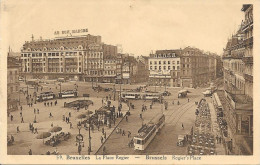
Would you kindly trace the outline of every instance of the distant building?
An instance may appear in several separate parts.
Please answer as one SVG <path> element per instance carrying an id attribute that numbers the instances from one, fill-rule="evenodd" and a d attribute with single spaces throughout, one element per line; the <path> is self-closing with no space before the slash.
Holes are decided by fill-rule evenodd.
<path id="1" fill-rule="evenodd" d="M 94 36 L 89 34 L 82 36 L 73 36 L 51 39 L 53 40 L 34 40 L 33 36 L 31 42 L 25 42 L 21 51 L 21 56 L 22 70 L 21 74 L 25 77 L 30 78 L 35 78 L 56 79 L 60 77 L 76 80 L 85 81 L 96 81 L 101 82 L 103 81 L 104 61 L 103 61 L 106 56 L 117 56 L 117 47 L 112 45 L 108 45 L 101 42 L 101 36 Z"/>
<path id="2" fill-rule="evenodd" d="M 107 56 L 104 60 L 104 73 L 103 82 L 111 83 L 115 83 L 116 75 L 116 71 L 117 67 L 116 69 L 117 64 L 116 61 L 116 57 L 110 56 L 108 58 Z"/>
<path id="3" fill-rule="evenodd" d="M 180 80 L 179 82 L 180 72 L 180 59 L 181 51 L 182 50 L 179 49 L 175 50 L 157 50 L 155 54 L 150 54 L 149 61 L 148 59 L 150 75 L 149 76 L 149 82 L 148 80 L 149 85 L 164 86 L 176 86 L 174 87 L 180 86 Z"/>
<path id="4" fill-rule="evenodd" d="M 12 111 L 17 110 L 19 102 L 19 91 L 20 93 L 19 84 L 19 75 L 20 65 L 19 61 L 15 58 L 13 57 L 9 57 L 8 55 L 7 60 L 7 108 L 8 112 Z"/>

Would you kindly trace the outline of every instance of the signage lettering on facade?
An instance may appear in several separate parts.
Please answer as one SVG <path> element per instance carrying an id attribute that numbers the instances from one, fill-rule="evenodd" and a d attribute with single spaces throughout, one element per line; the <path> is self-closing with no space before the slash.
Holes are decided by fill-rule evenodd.
<path id="1" fill-rule="evenodd" d="M 88 29 L 75 29 L 73 30 L 68 30 L 56 31 L 55 30 L 54 35 L 61 35 L 68 34 L 83 33 L 87 33 L 88 31 Z"/>

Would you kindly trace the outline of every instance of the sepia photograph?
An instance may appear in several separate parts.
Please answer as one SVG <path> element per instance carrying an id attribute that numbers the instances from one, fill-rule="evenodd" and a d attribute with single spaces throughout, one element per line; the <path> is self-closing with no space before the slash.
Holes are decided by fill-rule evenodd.
<path id="1" fill-rule="evenodd" d="M 6 138 L 1 138 L 1 144 L 7 150 L 1 153 L 7 156 L 45 156 L 38 159 L 70 160 L 109 161 L 118 161 L 123 164 L 132 161 L 161 161 L 172 164 L 194 161 L 198 162 L 204 158 L 217 158 L 221 161 L 221 157 L 235 159 L 246 155 L 248 159 L 258 153 L 255 141 L 259 138 L 254 135 L 257 128 L 254 107 L 254 101 L 257 95 L 254 88 L 254 75 L 258 73 L 254 65 L 255 61 L 254 41 L 259 32 L 254 26 L 254 20 L 259 21 L 259 15 L 254 10 L 259 7 L 258 3 L 238 1 L 212 1 L 212 3 L 199 1 L 185 1 L 128 0 L 124 1 L 64 0 L 36 0 L 3 0 L 1 4 L 1 51 L 1 73 L 5 72 L 2 77 L 0 89 L 2 100 L 1 124 L 4 128 L 2 132 Z M 76 163 L 87 163 L 82 161 Z"/>

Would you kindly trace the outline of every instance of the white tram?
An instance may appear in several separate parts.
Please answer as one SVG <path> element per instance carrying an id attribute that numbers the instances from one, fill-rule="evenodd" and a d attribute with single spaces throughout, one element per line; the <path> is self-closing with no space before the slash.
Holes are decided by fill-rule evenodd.
<path id="1" fill-rule="evenodd" d="M 121 94 L 121 98 L 124 99 L 136 99 L 151 100 L 158 100 L 158 101 L 162 99 L 163 95 L 162 97 L 162 93 L 148 92 L 122 92 Z"/>
<path id="2" fill-rule="evenodd" d="M 165 116 L 162 114 L 157 114 L 149 123 L 144 125 L 139 129 L 138 134 L 138 135 L 134 137 L 134 149 L 137 150 L 145 150 L 146 148 L 150 143 L 156 135 L 156 134 L 165 124 Z"/>
<path id="3" fill-rule="evenodd" d="M 41 92 L 39 96 L 37 96 L 37 101 L 42 102 L 43 101 L 50 100 L 55 98 L 55 94 L 52 92 L 43 92 L 42 94 Z"/>
<path id="4" fill-rule="evenodd" d="M 77 97 L 78 95 L 77 91 L 69 90 L 65 91 L 64 91 L 60 93 L 59 92 L 59 97 L 62 98 L 66 98 Z"/>

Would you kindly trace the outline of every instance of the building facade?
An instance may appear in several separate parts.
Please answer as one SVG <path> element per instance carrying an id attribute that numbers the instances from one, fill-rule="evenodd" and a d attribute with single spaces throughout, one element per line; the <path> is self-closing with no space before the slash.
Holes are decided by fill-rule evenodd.
<path id="1" fill-rule="evenodd" d="M 7 108 L 8 112 L 13 111 L 18 109 L 19 101 L 20 101 L 19 98 L 20 87 L 19 80 L 19 74 L 20 66 L 19 62 L 16 58 L 7 56 L 7 61 L 7 98 Z"/>
<path id="2" fill-rule="evenodd" d="M 96 81 L 101 82 L 103 81 L 104 61 L 104 57 L 109 56 L 117 56 L 117 47 L 112 45 L 108 45 L 101 42 L 101 37 L 88 34 L 83 36 L 73 36 L 60 38 L 56 38 L 52 40 L 34 40 L 33 36 L 31 41 L 24 44 L 21 52 L 22 68 L 22 74 L 24 77 L 33 78 L 57 79 L 57 78 L 61 77 L 69 79 L 84 81 Z"/>
<path id="3" fill-rule="evenodd" d="M 253 5 L 243 5 L 242 9 L 245 13 L 245 21 L 242 21 L 241 25 L 239 29 L 236 34 L 232 36 L 232 38 L 228 40 L 223 56 L 224 80 L 224 89 L 226 100 L 228 104 L 229 108 L 225 110 L 225 117 L 228 123 L 228 136 L 231 141 L 232 145 L 231 152 L 235 154 L 252 154 L 253 152 L 252 135 L 253 137 L 253 14 Z"/>
<path id="4" fill-rule="evenodd" d="M 180 80 L 179 82 L 180 72 L 180 57 L 181 51 L 182 50 L 179 49 L 175 50 L 157 50 L 155 54 L 150 54 L 149 60 L 148 61 L 150 74 L 149 75 L 149 82 L 148 80 L 149 85 L 162 86 L 171 86 L 176 87 L 180 86 Z"/>

